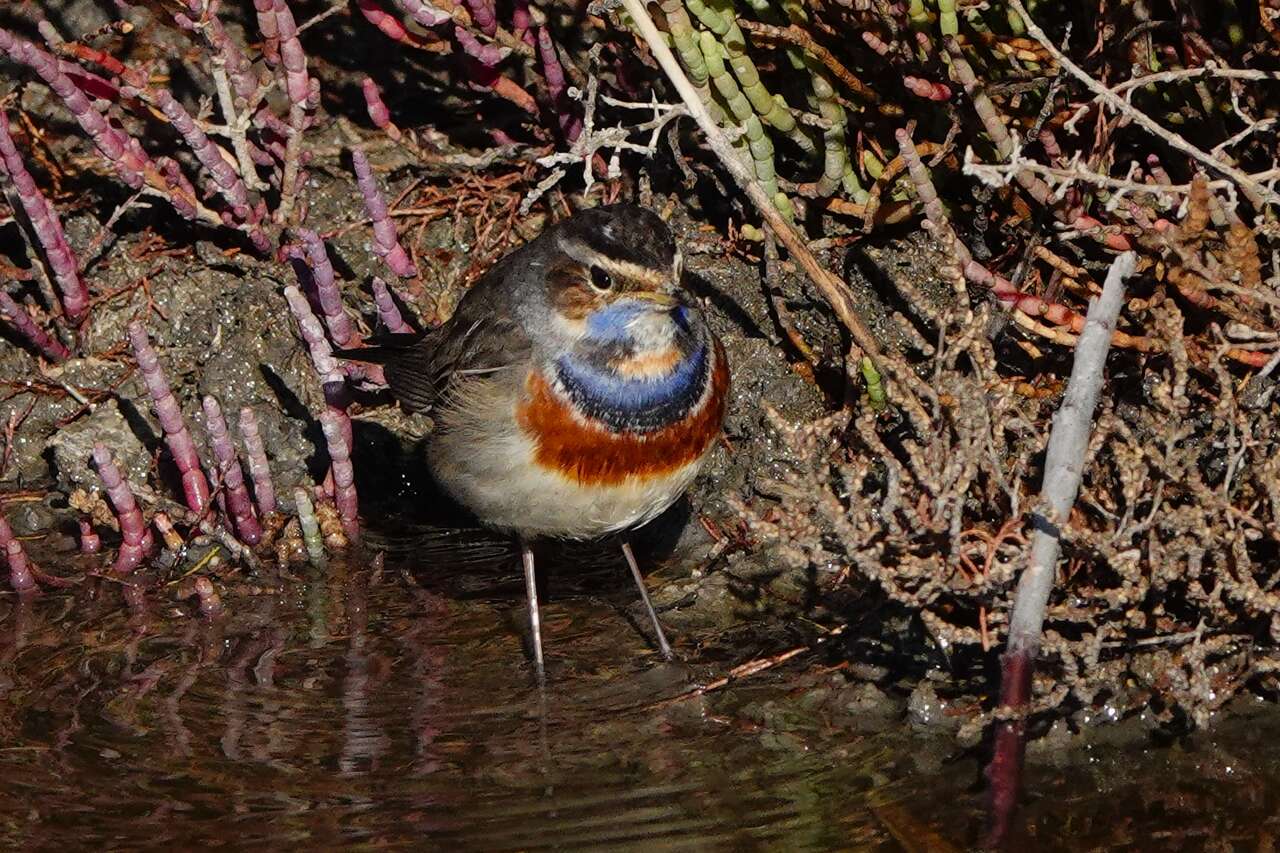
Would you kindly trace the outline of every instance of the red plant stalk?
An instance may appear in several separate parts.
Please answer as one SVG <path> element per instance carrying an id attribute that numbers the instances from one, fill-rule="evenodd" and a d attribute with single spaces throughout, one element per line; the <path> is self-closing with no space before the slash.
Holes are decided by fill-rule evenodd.
<path id="1" fill-rule="evenodd" d="M 170 188 L 178 191 L 171 193 L 170 202 L 178 213 L 185 218 L 192 220 L 196 219 L 198 214 L 196 207 L 189 200 L 195 198 L 195 190 L 182 171 L 178 163 L 170 157 L 159 157 L 156 162 L 161 174 Z"/>
<path id="2" fill-rule="evenodd" d="M 512 15 L 512 29 L 527 44 L 532 47 L 536 47 L 537 41 L 533 33 L 533 22 L 528 0 L 515 0 Z"/>
<path id="3" fill-rule="evenodd" d="M 395 334 L 407 334 L 416 331 L 403 318 L 393 295 L 385 283 L 379 278 L 375 277 L 372 281 L 372 289 L 379 322 L 388 331 Z"/>
<path id="4" fill-rule="evenodd" d="M 343 371 L 334 358 L 330 344 L 305 297 L 296 286 L 285 287 L 285 297 L 299 325 L 302 337 L 307 346 L 315 369 L 320 380 L 328 411 L 335 413 L 342 425 L 343 435 L 349 447 L 352 440 L 352 427 L 346 411 L 350 403 L 350 392 Z"/>
<path id="5" fill-rule="evenodd" d="M 239 222 L 249 222 L 254 214 L 248 196 L 248 190 L 241 177 L 223 155 L 221 151 L 198 126 L 185 108 L 166 89 L 158 89 L 155 93 L 156 104 L 189 146 L 199 162 L 212 175 L 215 185 L 230 205 L 232 213 Z"/>
<path id="6" fill-rule="evenodd" d="M 358 502 L 354 481 L 354 473 L 350 455 L 350 440 L 344 433 L 344 424 L 333 410 L 327 410 L 321 414 L 320 419 L 332 465 L 331 471 L 334 485 L 334 497 L 343 529 L 352 545 L 359 542 Z"/>
<path id="7" fill-rule="evenodd" d="M 465 0 L 465 4 L 470 12 L 473 22 L 486 36 L 492 37 L 496 35 L 497 29 L 497 20 L 493 0 Z"/>
<path id="8" fill-rule="evenodd" d="M 428 28 L 434 27 L 451 20 L 449 15 L 437 9 L 423 0 L 395 0 L 396 4 L 404 11 L 417 23 L 422 26 Z"/>
<path id="9" fill-rule="evenodd" d="M 254 0 L 254 6 L 259 28 L 263 38 L 261 49 L 264 58 L 269 64 L 274 65 L 278 64 L 280 58 L 278 25 L 275 12 L 274 0 Z"/>
<path id="10" fill-rule="evenodd" d="M 129 335 L 142 376 L 153 402 L 168 448 L 180 473 L 186 505 L 195 513 L 202 514 L 208 505 L 210 493 L 208 483 L 200 466 L 195 447 L 180 409 L 160 366 L 157 354 L 151 345 L 145 329 L 140 322 L 134 321 L 129 326 Z"/>
<path id="11" fill-rule="evenodd" d="M 194 584 L 194 590 L 199 602 L 200 611 L 206 618 L 215 618 L 224 613 L 224 606 L 211 580 L 206 577 L 198 577 Z"/>
<path id="12" fill-rule="evenodd" d="M 79 265 L 73 251 L 66 240 L 61 223 L 55 210 L 42 193 L 27 169 L 12 139 L 7 115 L 0 111 L 0 168 L 13 184 L 19 201 L 31 224 L 33 231 L 47 261 L 67 319 L 77 326 L 88 316 L 90 294 L 80 274 Z"/>
<path id="13" fill-rule="evenodd" d="M 391 121 L 390 112 L 382 98 L 376 83 L 370 77 L 364 77 L 360 83 L 365 100 L 368 114 L 374 125 L 385 132 L 391 139 L 398 141 L 403 137 L 399 128 Z"/>
<path id="14" fill-rule="evenodd" d="M 92 459 L 108 497 L 116 513 L 122 540 L 113 569 L 116 573 L 124 575 L 132 573 L 140 564 L 153 545 L 153 539 L 132 492 L 107 448 L 100 442 L 95 444 L 92 455 Z"/>
<path id="15" fill-rule="evenodd" d="M 568 88 L 561 62 L 548 28 L 544 26 L 538 29 L 537 42 L 543 68 L 543 72 L 551 102 L 557 112 L 559 123 L 562 131 L 569 142 L 575 141 L 582 130 L 582 119 L 571 110 L 566 94 Z"/>
<path id="16" fill-rule="evenodd" d="M 259 513 L 264 517 L 277 511 L 276 495 L 265 448 L 256 416 L 251 408 L 245 407 L 240 411 L 239 426 L 246 450 L 247 460 Z"/>
<path id="17" fill-rule="evenodd" d="M 398 277 L 407 278 L 416 276 L 418 271 L 399 241 L 394 224 L 388 214 L 388 208 L 374 177 L 366 155 L 362 150 L 354 149 L 352 155 L 354 170 L 365 208 L 371 219 L 374 238 L 373 247 L 375 252 Z"/>
<path id="18" fill-rule="evenodd" d="M 210 437 L 214 458 L 225 489 L 225 501 L 227 512 L 241 541 L 251 546 L 260 543 L 262 536 L 262 529 L 254 513 L 253 503 L 245 484 L 242 468 L 234 447 L 220 406 L 214 397 L 206 396 L 203 400 L 203 408 L 206 419 L 206 428 Z"/>
<path id="19" fill-rule="evenodd" d="M 144 173 L 148 165 L 144 155 L 139 159 L 139 151 L 128 144 L 126 134 L 112 127 L 69 76 L 62 71 L 56 58 L 29 42 L 4 29 L 0 29 L 0 49 L 16 61 L 29 67 L 43 80 L 66 105 L 82 128 L 93 140 L 99 151 L 129 186 L 135 189 L 141 188 L 145 180 Z"/>
<path id="20" fill-rule="evenodd" d="M 273 13 L 270 17 L 262 12 L 264 0 L 255 0 L 264 34 L 268 35 L 265 22 L 268 17 L 278 41 L 279 57 L 290 107 L 281 181 L 280 203 L 276 213 L 276 220 L 282 223 L 291 221 L 299 189 L 303 182 L 300 172 L 302 163 L 302 136 L 307 124 L 307 113 L 319 105 L 319 81 L 308 76 L 306 55 L 298 38 L 296 22 L 286 0 L 268 0 Z"/>
<path id="21" fill-rule="evenodd" d="M 913 94 L 924 99 L 942 102 L 950 100 L 952 94 L 950 88 L 944 84 L 934 82 L 921 78 L 910 76 L 904 76 L 903 81 L 906 88 Z"/>
<path id="22" fill-rule="evenodd" d="M 37 591 L 37 586 L 31 565 L 20 542 L 13 533 L 0 507 L 0 552 L 4 553 L 9 571 L 9 579 L 11 587 L 20 594 L 29 594 Z"/>
<path id="23" fill-rule="evenodd" d="M 80 538 L 80 552 L 86 554 L 94 554 L 98 553 L 101 547 L 101 538 L 94 530 L 90 522 L 81 518 L 79 522 Z"/>
<path id="24" fill-rule="evenodd" d="M 455 25 L 454 34 L 456 40 L 465 53 L 487 68 L 492 68 L 498 65 L 509 53 L 509 49 L 499 47 L 493 44 L 483 44 L 473 35 L 461 25 Z M 492 87 L 487 83 L 481 83 L 487 88 Z"/>
<path id="25" fill-rule="evenodd" d="M 194 19 L 181 13 L 174 14 L 175 20 L 185 29 L 200 30 L 206 41 L 216 52 L 226 71 L 236 96 L 243 102 L 241 106 L 248 106 L 258 89 L 258 81 L 250 63 L 237 43 L 228 36 L 216 14 L 215 4 L 209 0 L 187 0 L 186 5 Z"/>
<path id="26" fill-rule="evenodd" d="M 63 344 L 39 327 L 25 309 L 0 288 L 0 316 L 7 318 L 16 331 L 32 345 L 39 353 L 52 362 L 59 362 L 69 357 L 70 353 Z"/>
<path id="27" fill-rule="evenodd" d="M 327 253 L 326 245 L 315 231 L 300 228 L 295 231 L 301 243 L 314 291 L 315 299 L 333 342 L 340 347 L 358 346 L 360 340 L 344 310 L 334 270 Z"/>

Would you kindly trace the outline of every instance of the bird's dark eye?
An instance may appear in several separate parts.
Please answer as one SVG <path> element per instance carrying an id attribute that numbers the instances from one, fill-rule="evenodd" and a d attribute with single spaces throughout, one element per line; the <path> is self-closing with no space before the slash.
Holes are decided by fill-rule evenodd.
<path id="1" fill-rule="evenodd" d="M 599 290 L 605 291 L 610 290 L 613 286 L 613 280 L 611 275 L 606 271 L 598 267 L 591 267 L 591 282 L 593 287 Z"/>

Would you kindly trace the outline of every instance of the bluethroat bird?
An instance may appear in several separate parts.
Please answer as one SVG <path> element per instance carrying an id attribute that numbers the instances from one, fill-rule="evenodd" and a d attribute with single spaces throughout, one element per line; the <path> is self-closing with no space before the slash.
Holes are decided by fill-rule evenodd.
<path id="1" fill-rule="evenodd" d="M 704 463 L 722 427 L 731 379 L 724 350 L 699 310 L 684 299 L 680 287 L 683 259 L 669 228 L 656 214 L 633 204 L 616 204 L 579 213 L 546 229 L 539 237 L 503 258 L 466 293 L 447 323 L 419 335 L 384 336 L 377 346 L 340 353 L 347 358 L 383 364 L 392 395 L 410 412 L 431 412 L 435 424 L 426 449 L 427 466 L 441 487 L 486 526 L 515 535 L 521 546 L 535 662 L 541 680 L 544 670 L 532 540 L 542 537 L 586 540 L 623 532 L 656 518 L 682 495 Z M 621 546 L 651 620 L 660 652 L 669 660 L 672 655 L 628 541 Z"/>

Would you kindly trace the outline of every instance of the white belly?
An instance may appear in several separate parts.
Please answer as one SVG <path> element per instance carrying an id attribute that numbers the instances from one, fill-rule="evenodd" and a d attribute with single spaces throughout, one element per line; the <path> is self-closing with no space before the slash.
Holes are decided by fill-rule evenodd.
<path id="1" fill-rule="evenodd" d="M 535 444 L 516 425 L 514 398 L 497 388 L 475 383 L 466 404 L 439 413 L 440 432 L 428 442 L 428 464 L 435 478 L 451 497 L 478 517 L 486 525 L 530 537 L 545 536 L 577 539 L 595 538 L 643 524 L 669 508 L 689 486 L 706 458 L 706 454 L 691 463 L 660 475 L 628 479 L 619 484 L 585 485 L 534 462 Z"/>

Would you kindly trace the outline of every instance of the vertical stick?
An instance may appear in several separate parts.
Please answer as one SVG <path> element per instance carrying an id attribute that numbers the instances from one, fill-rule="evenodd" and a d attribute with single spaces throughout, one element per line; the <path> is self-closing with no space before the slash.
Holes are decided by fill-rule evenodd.
<path id="1" fill-rule="evenodd" d="M 1061 525 L 1066 522 L 1081 483 L 1094 414 L 1102 386 L 1104 368 L 1124 294 L 1124 282 L 1135 270 L 1136 254 L 1128 252 L 1117 257 L 1107 274 L 1102 294 L 1091 302 L 1084 328 L 1077 343 L 1071 376 L 1061 407 L 1054 417 L 1047 450 L 1040 500 L 1046 511 L 1033 517 L 1034 528 L 1029 563 L 1021 575 L 1015 595 L 1006 650 L 1002 660 L 1001 706 L 1013 712 L 1024 711 L 1030 699 L 1034 662 L 1039 649 L 1046 607 L 1053 586 L 1060 549 Z M 1019 715 L 997 726 L 992 762 L 986 770 L 991 786 L 991 843 L 997 843 L 1006 836 L 1018 796 L 1025 739 L 1025 720 Z"/>

